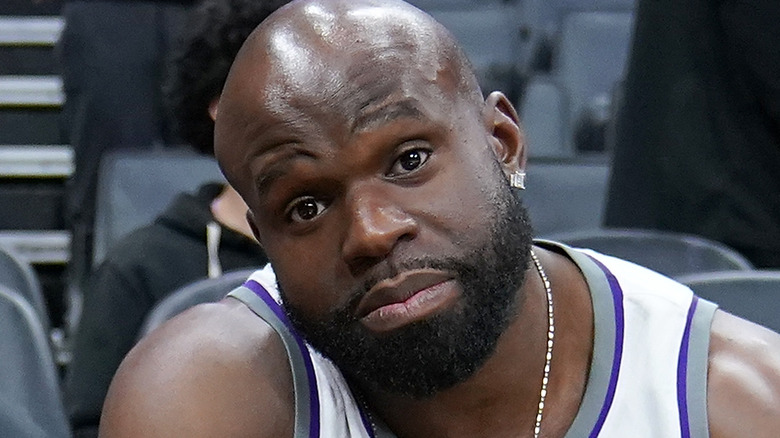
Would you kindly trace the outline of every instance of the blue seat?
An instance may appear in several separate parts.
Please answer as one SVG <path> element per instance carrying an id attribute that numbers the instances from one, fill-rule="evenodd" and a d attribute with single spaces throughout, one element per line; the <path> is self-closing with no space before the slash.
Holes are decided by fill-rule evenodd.
<path id="1" fill-rule="evenodd" d="M 753 265 L 743 256 L 728 246 L 700 236 L 664 231 L 640 229 L 592 229 L 547 236 L 552 240 L 558 241 L 576 247 L 587 248 L 630 261 L 654 270 L 667 276 L 674 277 L 695 273 L 732 270 L 740 271 L 753 269 Z"/>
<path id="2" fill-rule="evenodd" d="M 191 307 L 197 304 L 220 301 L 226 294 L 246 281 L 255 269 L 243 269 L 227 272 L 219 277 L 199 280 L 184 286 L 174 291 L 156 305 L 146 317 L 139 334 L 139 339 L 145 336 L 168 320 Z"/>
<path id="3" fill-rule="evenodd" d="M 687 285 L 699 296 L 716 303 L 724 310 L 728 312 L 757 323 L 780 333 L 780 270 L 752 270 L 748 271 L 735 271 L 700 273 L 683 276 L 676 278 L 681 282 Z"/>
<path id="4" fill-rule="evenodd" d="M 44 328 L 39 319 L 36 310 L 17 292 L 0 284 L 0 359 L 0 401 L 25 419 L 24 423 L 31 424 L 45 432 L 42 436 L 56 438 L 69 437 L 71 434 L 63 406 L 57 371 Z M 9 436 L 6 430 L 0 430 L 0 436 Z"/>

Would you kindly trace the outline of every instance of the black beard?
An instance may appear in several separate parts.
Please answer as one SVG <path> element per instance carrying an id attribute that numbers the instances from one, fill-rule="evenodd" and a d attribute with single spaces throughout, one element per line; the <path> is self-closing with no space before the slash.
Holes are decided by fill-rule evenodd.
<path id="1" fill-rule="evenodd" d="M 417 398 L 425 398 L 464 381 L 483 365 L 493 352 L 501 334 L 505 331 L 523 298 L 518 296 L 530 259 L 532 232 L 525 209 L 518 198 L 507 185 L 497 197 L 496 219 L 484 244 L 457 257 L 442 259 L 420 259 L 392 268 L 379 278 L 372 279 L 353 292 L 348 305 L 331 313 L 323 319 L 313 320 L 286 300 L 280 283 L 279 288 L 288 315 L 294 327 L 318 350 L 331 359 L 349 380 L 368 390 L 382 390 Z M 464 292 L 461 304 L 448 311 L 398 329 L 379 338 L 365 329 L 353 315 L 358 302 L 373 284 L 382 279 L 391 277 L 407 269 L 434 268 L 456 273 Z"/>

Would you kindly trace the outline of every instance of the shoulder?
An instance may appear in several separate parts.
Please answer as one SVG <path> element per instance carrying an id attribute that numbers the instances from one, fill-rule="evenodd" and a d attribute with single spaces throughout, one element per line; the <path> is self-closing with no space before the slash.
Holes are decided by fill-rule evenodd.
<path id="1" fill-rule="evenodd" d="M 292 436 L 294 417 L 294 404 L 291 374 L 285 350 L 275 331 L 236 300 L 228 298 L 218 303 L 200 305 L 173 319 L 140 342 L 126 357 L 112 382 L 103 410 L 100 432 L 102 437 L 161 436 L 252 436 L 263 437 Z"/>
<path id="2" fill-rule="evenodd" d="M 780 335 L 767 329 L 719 310 L 713 320 L 711 336 L 708 378 L 708 415 L 712 438 L 747 436 L 756 437 L 766 437 L 775 436 L 780 427 Z"/>

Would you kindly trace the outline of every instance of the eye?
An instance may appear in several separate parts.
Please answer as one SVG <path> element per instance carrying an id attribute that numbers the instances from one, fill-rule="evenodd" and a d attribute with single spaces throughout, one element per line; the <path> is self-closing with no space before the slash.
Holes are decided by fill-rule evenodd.
<path id="1" fill-rule="evenodd" d="M 423 149 L 412 149 L 404 152 L 396 159 L 390 171 L 391 176 L 401 175 L 412 172 L 422 166 L 427 161 L 430 156 L 430 151 Z"/>
<path id="2" fill-rule="evenodd" d="M 292 222 L 304 222 L 313 220 L 321 214 L 327 207 L 325 203 L 317 200 L 314 197 L 308 196 L 294 200 L 287 209 L 286 215 Z"/>

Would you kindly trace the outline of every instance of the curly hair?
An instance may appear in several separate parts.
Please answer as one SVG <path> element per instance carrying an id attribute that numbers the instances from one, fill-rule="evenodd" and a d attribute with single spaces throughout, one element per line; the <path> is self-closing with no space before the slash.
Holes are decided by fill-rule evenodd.
<path id="1" fill-rule="evenodd" d="M 181 139 L 193 146 L 200 153 L 214 155 L 214 123 L 208 113 L 210 103 L 220 95 L 232 63 L 243 43 L 259 23 L 290 0 L 203 0 L 190 14 L 180 38 L 171 55 L 167 77 L 163 86 L 166 107 Z"/>

